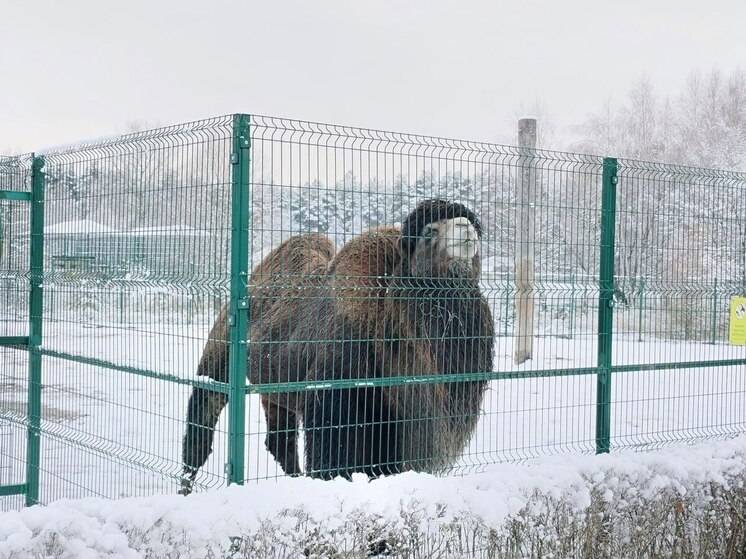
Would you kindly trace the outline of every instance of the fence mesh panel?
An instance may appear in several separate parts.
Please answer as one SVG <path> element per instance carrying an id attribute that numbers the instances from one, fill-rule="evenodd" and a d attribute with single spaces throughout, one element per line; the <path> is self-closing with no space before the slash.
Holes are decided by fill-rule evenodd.
<path id="1" fill-rule="evenodd" d="M 176 491 L 181 465 L 180 449 L 184 426 L 185 397 L 194 379 L 195 366 L 211 321 L 228 297 L 227 247 L 229 243 L 231 119 L 227 117 L 166 128 L 45 153 L 44 304 L 42 426 L 40 501 L 47 502 L 61 497 L 97 495 L 112 497 Z M 219 447 L 201 479 L 205 485 L 222 484 L 225 449 Z M 4 361 L 4 368 L 26 377 L 25 368 Z M 27 248 L 29 237 L 23 234 L 11 240 Z"/>
<path id="2" fill-rule="evenodd" d="M 616 230 L 616 281 L 624 302 L 615 309 L 617 333 L 614 340 L 614 365 L 641 368 L 666 365 L 666 370 L 617 374 L 612 392 L 613 398 L 615 446 L 655 446 L 675 440 L 694 440 L 742 432 L 746 421 L 744 407 L 746 380 L 743 364 L 708 366 L 708 362 L 744 359 L 746 348 L 728 344 L 730 301 L 733 296 L 746 294 L 746 220 L 744 215 L 746 179 L 744 174 L 620 159 Z"/>
<path id="3" fill-rule="evenodd" d="M 379 475 L 411 470 L 453 475 L 480 470 L 490 463 L 569 452 L 592 453 L 604 448 L 645 447 L 743 432 L 746 347 L 728 344 L 730 297 L 746 294 L 746 177 L 742 174 L 621 160 L 611 169 L 602 157 L 356 128 L 254 115 L 232 115 L 44 152 L 43 315 L 39 481 L 39 501 L 94 495 L 114 497 L 206 489 L 236 482 L 305 474 L 324 478 L 358 472 Z M 29 336 L 30 229 L 28 203 L 14 194 L 2 198 L 0 272 L 4 344 L 0 349 L 0 490 L 25 484 L 30 392 L 28 348 L 8 338 Z M 31 188 L 32 157 L 0 158 L 0 191 L 28 192 Z M 603 283 L 602 254 L 611 255 L 615 269 L 610 286 Z M 616 203 L 602 208 L 602 194 L 614 192 Z M 18 506 L 19 496 L 4 496 L 3 507 Z M 611 400 L 598 386 L 609 374 Z M 610 415 L 610 431 L 603 432 L 603 406 Z M 610 362 L 603 355 L 610 341 Z"/>
<path id="4" fill-rule="evenodd" d="M 0 329 L 0 336 L 26 336 L 28 317 L 29 225 L 28 203 L 20 200 L 2 199 L 0 204 L 0 315 L 2 322 Z M 31 173 L 29 156 L 10 157 L 0 156 L 0 190 L 22 193 L 30 190 L 30 179 Z"/>
<path id="5" fill-rule="evenodd" d="M 595 380 L 592 376 L 554 375 L 558 370 L 594 366 L 598 292 L 597 283 L 601 158 L 566 153 L 535 151 L 529 155 L 514 147 L 253 116 L 252 121 L 252 215 L 251 230 L 253 262 L 291 236 L 320 232 L 341 248 L 371 228 L 398 227 L 422 200 L 440 198 L 464 204 L 478 216 L 482 225 L 480 290 L 488 307 L 494 333 L 494 356 L 489 370 L 471 369 L 489 383 L 483 396 L 474 393 L 479 416 L 472 438 L 456 459 L 443 460 L 438 471 L 466 471 L 494 461 L 525 458 L 565 450 L 590 451 L 594 449 Z M 536 170 L 528 187 L 534 215 L 526 238 L 534 247 L 536 322 L 534 359 L 520 366 L 513 364 L 516 282 L 513 268 L 520 237 L 517 232 L 522 169 L 529 166 Z M 354 307 L 375 298 L 419 298 L 413 321 L 426 329 L 415 335 L 435 343 L 426 323 L 466 293 L 463 289 L 440 294 L 392 287 L 400 271 L 386 270 L 389 293 L 383 297 L 344 273 L 334 287 L 314 296 L 330 300 L 317 305 L 297 301 L 297 321 L 308 320 L 320 325 L 331 308 Z M 297 380 L 311 369 L 317 380 L 325 380 L 324 374 L 344 377 L 397 376 L 396 367 L 406 368 L 405 362 L 387 364 L 393 370 L 361 371 L 360 347 L 346 347 L 333 335 L 298 350 L 294 358 L 334 360 L 337 353 L 351 352 L 347 364 L 317 363 L 316 369 L 302 366 L 287 378 L 278 378 L 270 362 L 257 362 L 268 370 L 257 372 L 258 380 Z M 387 416 L 388 399 L 362 389 L 323 395 L 322 407 L 357 407 L 353 422 L 362 425 L 381 422 L 407 430 L 407 422 L 430 422 L 434 428 L 438 418 L 449 417 L 453 423 L 466 420 L 457 409 L 431 407 L 420 419 Z M 402 339 L 390 340 L 376 323 L 366 331 L 353 324 L 346 337 L 372 341 L 385 352 Z M 262 338 L 266 345 L 303 344 L 293 326 Z M 433 352 L 434 363 L 419 370 L 419 375 L 465 372 L 456 365 L 436 362 L 445 357 Z M 263 477 L 266 462 L 280 475 L 280 466 L 269 456 L 248 473 L 248 477 Z M 253 435 L 252 455 L 263 456 L 264 426 Z M 338 443 L 333 429 L 322 428 L 316 444 Z M 367 434 L 379 447 L 395 437 L 403 446 L 407 434 L 391 434 L 383 443 L 373 431 Z M 273 413 L 294 424 L 293 414 L 279 402 Z M 416 388 L 401 388 L 400 399 L 423 397 Z M 351 459 L 364 471 L 371 456 Z M 496 382 L 490 380 L 513 373 L 518 378 Z M 461 317 L 472 322 L 486 319 L 486 315 Z M 360 257 L 385 260 L 385 252 Z M 455 351 L 476 352 L 477 348 L 463 346 Z M 458 329 L 449 329 L 448 337 L 458 337 Z M 276 318 L 253 317 L 269 324 Z M 341 453 L 355 453 L 346 443 Z M 341 436 L 365 438 L 349 431 Z M 438 278 L 426 277 L 434 288 Z M 423 465 L 432 457 L 420 456 Z M 398 232 L 389 234 L 396 243 Z M 414 416 L 422 415 L 415 404 Z M 365 352 L 377 351 L 366 345 Z"/>
<path id="6" fill-rule="evenodd" d="M 28 239 L 23 242 L 13 241 L 23 237 L 29 231 L 29 219 L 28 202 L 3 198 L 0 202 L 0 338 L 26 337 L 28 329 L 28 305 L 29 251 Z M 27 355 L 21 348 L 4 345 L 0 347 L 0 428 L 0 486 L 17 486 L 25 483 L 27 394 Z M 30 191 L 30 157 L 25 155 L 14 157 L 0 156 L 0 190 L 18 193 Z M 0 510 L 17 508 L 24 503 L 20 495 L 7 495 L 0 497 Z"/>

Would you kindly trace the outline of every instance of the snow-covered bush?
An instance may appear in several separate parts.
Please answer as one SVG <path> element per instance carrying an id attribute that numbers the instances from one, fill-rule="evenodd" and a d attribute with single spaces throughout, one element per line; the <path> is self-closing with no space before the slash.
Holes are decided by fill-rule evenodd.
<path id="1" fill-rule="evenodd" d="M 369 482 L 361 476 L 350 482 L 339 480 L 284 479 L 187 497 L 171 496 L 110 501 L 99 499 L 64 501 L 0 515 L 0 557 L 216 557 L 249 558 L 300 557 L 349 558 L 379 556 L 410 558 L 484 557 L 489 558 L 581 558 L 612 557 L 741 558 L 746 551 L 746 437 L 693 447 L 663 450 L 647 454 L 624 453 L 598 457 L 561 456 L 533 464 L 507 464 L 491 466 L 486 472 L 460 477 L 438 478 L 420 474 L 406 474 Z"/>

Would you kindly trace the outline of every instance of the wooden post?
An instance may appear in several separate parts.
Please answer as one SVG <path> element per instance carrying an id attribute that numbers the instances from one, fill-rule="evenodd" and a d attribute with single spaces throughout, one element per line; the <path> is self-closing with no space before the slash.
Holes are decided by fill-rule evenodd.
<path id="1" fill-rule="evenodd" d="M 517 248 L 515 256 L 516 306 L 516 318 L 514 332 L 514 364 L 520 364 L 532 358 L 533 350 L 534 320 L 534 256 L 536 225 L 534 209 L 537 185 L 536 180 L 535 155 L 532 151 L 536 149 L 537 129 L 536 119 L 524 118 L 519 120 L 518 135 L 520 153 L 516 200 L 518 205 L 517 228 Z"/>

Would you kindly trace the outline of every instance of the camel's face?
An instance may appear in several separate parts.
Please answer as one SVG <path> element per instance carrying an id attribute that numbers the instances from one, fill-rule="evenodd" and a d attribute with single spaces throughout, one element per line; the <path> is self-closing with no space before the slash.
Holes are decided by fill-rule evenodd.
<path id="1" fill-rule="evenodd" d="M 438 245 L 440 250 L 444 250 L 450 259 L 458 259 L 471 260 L 479 252 L 479 237 L 476 230 L 470 221 L 464 217 L 460 217 L 452 219 L 443 220 L 435 224 L 438 238 Z"/>
<path id="2" fill-rule="evenodd" d="M 464 216 L 451 219 L 446 219 L 431 223 L 424 227 L 415 249 L 412 268 L 416 275 L 423 277 L 438 277 L 458 275 L 476 277 L 479 273 L 479 261 L 480 239 L 478 232 L 470 220 Z"/>

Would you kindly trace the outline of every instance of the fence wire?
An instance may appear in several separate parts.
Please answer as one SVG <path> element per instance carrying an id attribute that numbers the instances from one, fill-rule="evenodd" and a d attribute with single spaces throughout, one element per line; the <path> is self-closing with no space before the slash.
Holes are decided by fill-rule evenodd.
<path id="1" fill-rule="evenodd" d="M 746 415 L 742 402 L 746 400 L 746 368 L 742 365 L 722 366 L 746 355 L 745 347 L 729 344 L 730 310 L 732 297 L 746 295 L 746 189 L 746 177 L 741 173 L 660 164 L 623 159 L 619 161 L 620 169 L 617 204 L 616 245 L 617 281 L 626 303 L 615 311 L 619 334 L 614 342 L 614 365 L 645 370 L 650 365 L 667 365 L 665 370 L 621 374 L 615 377 L 612 408 L 615 413 L 615 446 L 650 447 L 670 442 L 732 435 L 743 432 Z"/>
<path id="2" fill-rule="evenodd" d="M 262 340 L 252 354 L 267 353 L 262 346 L 299 346 L 295 359 L 342 360 L 340 365 L 301 366 L 285 375 L 270 360 L 252 363 L 256 382 L 271 380 L 274 386 L 250 385 L 248 391 L 277 390 L 277 381 L 338 378 L 390 376 L 393 387 L 313 394 L 311 401 L 322 397 L 321 421 L 342 422 L 342 435 L 333 428 L 308 426 L 308 416 L 287 407 L 281 393 L 268 416 L 280 416 L 276 429 L 290 433 L 289 442 L 263 425 L 253 435 L 251 455 L 263 457 L 263 463 L 250 464 L 249 478 L 263 477 L 267 466 L 277 475 L 296 467 L 281 456 L 294 451 L 295 423 L 305 416 L 306 438 L 298 444 L 318 444 L 328 456 L 340 437 L 378 447 L 372 456 L 345 443 L 338 454 L 350 453 L 349 471 L 399 470 L 410 467 L 392 463 L 398 451 L 381 448 L 387 443 L 401 446 L 418 430 L 446 429 L 443 419 L 475 429 L 462 448 L 445 450 L 449 457 L 436 457 L 437 449 L 416 452 L 414 469 L 463 472 L 494 461 L 525 458 L 562 450 L 590 451 L 594 449 L 595 380 L 591 376 L 555 375 L 556 370 L 595 366 L 601 157 L 542 151 L 527 153 L 514 147 L 253 116 L 252 121 L 252 254 L 263 255 L 290 237 L 321 232 L 337 246 L 353 246 L 362 231 L 399 226 L 422 200 L 438 198 L 465 205 L 479 217 L 481 228 L 479 290 L 488 310 L 459 318 L 467 322 L 487 321 L 494 341 L 488 369 L 477 365 L 478 355 L 463 355 L 470 364 L 442 363 L 448 351 L 474 354 L 485 349 L 457 343 L 458 329 L 448 329 L 452 344 L 427 356 L 435 361 L 414 372 L 402 355 L 372 371 L 365 354 L 394 352 L 393 345 L 419 341 L 427 346 L 437 336 L 428 329 L 433 314 L 451 312 L 450 307 L 469 292 L 463 288 L 440 293 L 394 287 L 410 274 L 385 265 L 387 244 L 376 244 L 373 254 L 361 254 L 385 278 L 381 285 L 370 288 L 345 271 L 340 282 L 315 296 L 326 300 L 305 304 L 303 295 L 296 296 L 293 319 L 313 323 L 311 331 L 299 333 L 296 324 L 271 326 L 275 313 L 252 318 Z M 533 286 L 538 315 L 535 358 L 520 367 L 513 363 L 516 284 L 513 264 L 520 242 L 532 244 L 535 279 Z M 485 385 L 467 384 L 477 411 L 440 406 L 423 401 L 436 396 L 414 387 L 396 388 L 397 375 L 477 374 Z M 420 305 L 407 332 L 384 333 L 383 315 L 365 316 L 378 324 L 359 325 L 362 317 L 332 319 L 332 324 L 324 324 L 326 316 L 346 307 L 354 309 L 377 297 Z M 537 171 L 529 185 L 534 220 L 522 241 L 518 233 L 521 170 L 528 165 Z M 388 391 L 398 400 L 412 400 L 411 416 L 390 416 Z M 347 472 L 333 466 L 347 457 L 319 457 L 321 476 Z M 361 342 L 350 348 L 338 341 L 344 320 L 351 320 L 347 337 Z M 487 329 L 464 323 L 477 336 L 487 337 Z M 393 433 L 384 436 L 374 428 L 377 423 L 389 426 Z M 439 279 L 428 274 L 421 280 L 437 288 Z M 512 373 L 518 377 L 495 384 L 492 380 Z M 370 425 L 356 435 L 347 425 Z M 395 246 L 399 232 L 385 233 Z M 262 452 L 266 438 L 270 446 L 270 457 Z M 302 274 L 291 274 L 285 280 L 291 284 Z M 341 249 L 334 261 L 345 265 Z M 451 429 L 453 438 L 467 436 Z M 340 408 L 360 408 L 351 414 Z M 316 427 L 319 436 L 307 435 Z M 448 388 L 458 392 L 458 382 Z"/>
<path id="3" fill-rule="evenodd" d="M 203 346 L 207 328 L 229 296 L 227 250 L 230 240 L 230 162 L 232 119 L 224 117 L 44 152 L 45 203 L 44 252 L 44 298 L 42 360 L 40 502 L 46 502 L 63 497 L 144 495 L 176 491 L 181 465 L 180 445 L 183 433 L 185 400 L 194 381 L 195 363 Z M 2 375 L 20 379 L 17 384 L 3 385 L 2 395 L 24 403 L 28 394 L 26 365 L 21 359 L 7 357 L 10 350 L 3 348 Z M 24 271 L 17 289 L 21 314 L 14 333 L 28 333 L 28 273 Z M 203 485 L 222 485 L 225 450 L 219 447 L 205 470 Z M 30 234 L 26 225 L 4 239 L 28 261 Z M 23 216 L 28 219 L 28 203 L 14 202 Z M 3 256 L 3 271 L 16 263 Z M 11 469 L 15 477 L 23 473 L 23 457 L 19 468 Z M 3 404 L 3 416 L 13 411 Z M 2 313 L 16 308 L 4 305 Z"/>
<path id="4" fill-rule="evenodd" d="M 14 198 L 15 194 L 20 194 L 30 190 L 31 158 L 25 155 L 14 157 L 0 156 L 0 191 L 11 193 L 0 198 L 0 338 L 11 342 L 27 336 L 28 322 L 29 242 L 12 242 L 29 228 L 28 202 Z M 4 344 L 0 348 L 0 440 L 0 495 L 4 494 L 2 487 L 19 487 L 25 483 L 24 471 L 26 459 L 27 375 L 28 365 L 27 354 L 20 349 Z M 21 494 L 0 497 L 0 507 L 5 508 L 19 508 L 24 502 Z"/>
<path id="5" fill-rule="evenodd" d="M 4 195 L 0 208 L 3 341 L 0 351 L 0 506 L 13 509 L 36 483 L 37 502 L 93 495 L 111 497 L 181 492 L 290 475 L 385 475 L 411 470 L 447 475 L 478 471 L 488 463 L 627 447 L 642 448 L 743 432 L 746 347 L 729 344 L 730 297 L 746 294 L 746 177 L 742 174 L 615 159 L 613 178 L 602 157 L 364 129 L 253 115 L 230 115 L 46 152 L 35 157 L 0 158 L 0 191 L 22 193 Z M 29 340 L 32 239 L 27 193 L 32 190 L 32 162 L 43 157 L 43 304 L 38 319 L 44 330 L 37 350 Z M 36 431 L 41 438 L 37 465 L 26 440 Z M 33 358 L 40 355 L 41 383 L 30 382 Z M 39 393 L 38 426 L 27 407 Z M 612 271 L 601 268 L 602 255 L 611 256 Z"/>

